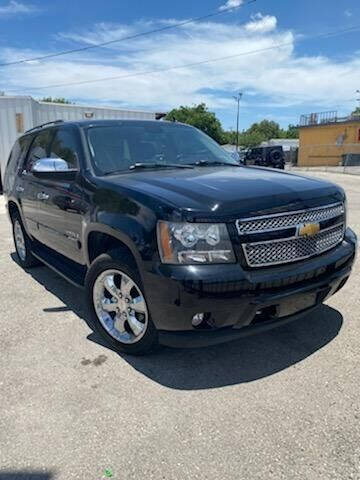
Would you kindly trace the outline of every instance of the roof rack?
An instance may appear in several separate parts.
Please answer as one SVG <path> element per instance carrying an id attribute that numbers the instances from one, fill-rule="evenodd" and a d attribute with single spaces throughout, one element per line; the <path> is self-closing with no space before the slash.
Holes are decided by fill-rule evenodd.
<path id="1" fill-rule="evenodd" d="M 58 120 L 47 122 L 32 128 L 26 131 L 25 133 L 28 133 L 42 128 L 46 126 L 56 124 L 65 122 L 64 121 L 60 119 Z"/>

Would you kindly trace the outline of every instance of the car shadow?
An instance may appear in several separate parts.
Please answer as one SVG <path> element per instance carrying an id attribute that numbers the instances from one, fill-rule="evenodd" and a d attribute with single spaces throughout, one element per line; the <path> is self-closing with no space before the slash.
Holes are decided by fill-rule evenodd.
<path id="1" fill-rule="evenodd" d="M 337 336 L 343 324 L 343 318 L 340 312 L 326 305 L 322 305 L 299 320 L 262 334 L 243 338 L 229 343 L 204 348 L 178 349 L 162 348 L 148 356 L 136 357 L 118 354 L 136 370 L 157 383 L 170 388 L 182 390 L 191 390 L 215 388 L 254 381 L 274 374 L 297 364 L 325 346 Z M 105 348 L 113 350 L 99 335 L 86 317 L 82 291 L 71 285 L 47 267 L 38 267 L 27 271 L 34 279 L 62 301 L 66 307 L 58 307 L 43 309 L 47 313 L 63 311 L 72 311 L 85 321 L 93 332 L 87 338 Z M 11 256 L 16 262 L 16 254 Z"/>

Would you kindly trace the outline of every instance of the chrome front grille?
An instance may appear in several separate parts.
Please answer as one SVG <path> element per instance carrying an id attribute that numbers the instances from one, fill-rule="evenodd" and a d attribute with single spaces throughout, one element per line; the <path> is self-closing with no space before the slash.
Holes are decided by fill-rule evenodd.
<path id="1" fill-rule="evenodd" d="M 269 216 L 264 216 L 237 220 L 236 224 L 239 235 L 243 235 L 261 233 L 289 228 L 298 226 L 300 224 L 319 222 L 340 216 L 345 214 L 345 208 L 343 202 L 314 209 L 277 214 Z"/>
<path id="2" fill-rule="evenodd" d="M 298 261 L 304 259 L 320 254 L 334 247 L 342 241 L 344 234 L 344 222 L 321 231 L 317 234 L 311 237 L 293 237 L 276 240 L 242 244 L 245 257 L 247 262 L 250 267 L 260 267 L 281 264 Z"/>

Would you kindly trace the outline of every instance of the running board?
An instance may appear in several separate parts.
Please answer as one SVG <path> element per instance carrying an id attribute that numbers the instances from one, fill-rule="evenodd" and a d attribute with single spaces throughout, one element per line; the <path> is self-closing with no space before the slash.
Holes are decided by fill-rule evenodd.
<path id="1" fill-rule="evenodd" d="M 31 251 L 34 256 L 43 263 L 76 287 L 84 288 L 85 278 L 86 272 L 87 270 L 85 266 L 80 265 L 73 261 L 68 259 L 57 252 L 37 242 L 33 242 Z"/>

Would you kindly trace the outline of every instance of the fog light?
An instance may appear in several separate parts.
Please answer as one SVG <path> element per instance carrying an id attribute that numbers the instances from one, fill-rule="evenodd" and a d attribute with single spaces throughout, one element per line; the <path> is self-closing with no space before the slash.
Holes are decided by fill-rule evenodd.
<path id="1" fill-rule="evenodd" d="M 205 315 L 204 313 L 199 313 L 195 315 L 194 315 L 192 319 L 192 325 L 195 327 L 197 327 L 203 322 Z"/>

